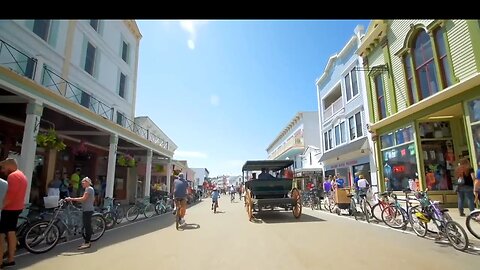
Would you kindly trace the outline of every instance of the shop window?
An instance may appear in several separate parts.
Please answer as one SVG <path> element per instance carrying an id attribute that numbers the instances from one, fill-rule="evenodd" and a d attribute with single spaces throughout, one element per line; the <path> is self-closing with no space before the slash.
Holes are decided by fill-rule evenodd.
<path id="1" fill-rule="evenodd" d="M 480 99 L 474 99 L 476 100 L 469 101 L 468 104 L 469 113 L 470 121 L 471 123 L 475 123 L 480 121 Z"/>
<path id="2" fill-rule="evenodd" d="M 385 184 L 385 188 L 388 190 L 400 191 L 409 187 L 410 181 L 418 181 L 418 177 L 415 147 L 414 143 L 409 143 L 382 151 L 383 165 L 383 173 Z"/>

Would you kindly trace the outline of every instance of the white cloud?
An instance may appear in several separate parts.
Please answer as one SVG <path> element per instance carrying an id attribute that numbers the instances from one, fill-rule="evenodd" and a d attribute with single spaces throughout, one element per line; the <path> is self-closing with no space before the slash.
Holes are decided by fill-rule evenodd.
<path id="1" fill-rule="evenodd" d="M 220 98 L 216 95 L 211 95 L 210 97 L 210 101 L 211 105 L 216 106 L 218 106 L 220 101 Z"/>
<path id="2" fill-rule="evenodd" d="M 206 158 L 209 156 L 205 153 L 200 152 L 196 151 L 186 151 L 177 150 L 174 154 L 175 158 Z"/>
<path id="3" fill-rule="evenodd" d="M 189 49 L 194 50 L 195 48 L 195 44 L 198 30 L 198 26 L 207 23 L 207 21 L 184 20 L 183 20 L 180 21 L 180 26 L 184 31 L 188 33 L 189 37 L 187 43 Z"/>

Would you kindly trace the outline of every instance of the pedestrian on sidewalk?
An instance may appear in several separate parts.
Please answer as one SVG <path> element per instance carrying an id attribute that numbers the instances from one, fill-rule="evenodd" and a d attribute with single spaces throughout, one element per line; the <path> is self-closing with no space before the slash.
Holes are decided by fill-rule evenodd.
<path id="1" fill-rule="evenodd" d="M 459 165 L 456 170 L 455 176 L 456 176 L 457 183 L 458 205 L 458 209 L 461 216 L 465 216 L 464 209 L 464 205 L 465 197 L 468 201 L 468 204 L 470 212 L 475 209 L 474 201 L 474 197 L 473 180 L 475 177 L 474 171 L 470 164 L 469 160 L 466 158 L 461 158 Z"/>
<path id="2" fill-rule="evenodd" d="M 80 250 L 92 247 L 90 241 L 92 233 L 93 234 L 91 221 L 94 210 L 94 206 L 95 194 L 94 190 L 92 186 L 92 182 L 89 177 L 82 178 L 81 184 L 85 191 L 82 197 L 73 198 L 69 197 L 65 198 L 66 201 L 80 202 L 82 203 L 83 221 L 83 225 L 85 232 L 84 239 L 84 243 L 77 248 Z"/>
<path id="3" fill-rule="evenodd" d="M 12 158 L 8 158 L 0 163 L 0 166 L 3 172 L 8 176 L 7 178 L 8 186 L 3 203 L 3 207 L 1 211 L 0 224 L 0 253 L 3 257 L 4 252 L 3 249 L 3 240 L 7 235 L 8 253 L 8 257 L 6 262 L 2 262 L 0 268 L 3 268 L 16 265 L 14 259 L 17 245 L 16 228 L 19 215 L 21 214 L 24 208 L 24 203 L 27 186 L 27 179 L 23 172 L 18 169 L 16 160 Z"/>

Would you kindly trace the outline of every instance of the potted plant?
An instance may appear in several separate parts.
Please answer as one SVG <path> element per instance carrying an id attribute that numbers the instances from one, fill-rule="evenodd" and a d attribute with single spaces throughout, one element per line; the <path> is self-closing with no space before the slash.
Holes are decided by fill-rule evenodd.
<path id="1" fill-rule="evenodd" d="M 135 160 L 132 156 L 127 154 L 127 155 L 124 154 L 119 157 L 117 162 L 118 162 L 119 165 L 125 167 L 134 167 L 136 165 L 136 161 Z"/>
<path id="2" fill-rule="evenodd" d="M 43 132 L 38 134 L 36 137 L 37 144 L 39 147 L 43 147 L 47 149 L 53 149 L 57 151 L 65 150 L 66 146 L 63 142 L 58 136 L 55 130 L 50 128 L 47 132 Z"/>

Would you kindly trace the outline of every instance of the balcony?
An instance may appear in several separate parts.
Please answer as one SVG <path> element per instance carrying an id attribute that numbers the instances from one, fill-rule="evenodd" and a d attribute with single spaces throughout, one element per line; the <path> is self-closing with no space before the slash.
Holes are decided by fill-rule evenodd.
<path id="1" fill-rule="evenodd" d="M 303 137 L 299 137 L 297 138 L 293 137 L 288 140 L 274 152 L 270 154 L 270 159 L 275 159 L 291 150 L 296 149 L 303 149 L 304 147 L 304 141 Z"/>
<path id="2" fill-rule="evenodd" d="M 67 99 L 84 107 L 110 121 L 114 122 L 114 108 L 106 104 L 91 94 L 85 91 L 71 82 L 66 80 L 56 73 L 46 65 L 42 66 L 41 74 L 35 73 L 38 67 L 37 63 L 37 59 L 26 54 L 1 39 L 0 40 L 0 66 L 5 67 L 18 74 L 41 83 L 42 86 L 62 96 Z M 168 150 L 168 141 L 154 134 L 147 129 L 124 116 L 123 121 L 118 124 L 145 139 L 163 148 Z M 35 79 L 36 74 L 41 76 L 40 80 Z"/>
<path id="3" fill-rule="evenodd" d="M 328 107 L 323 111 L 323 114 L 324 120 L 328 119 L 335 115 L 338 112 L 344 108 L 342 97 L 340 97 L 335 101 Z"/>

